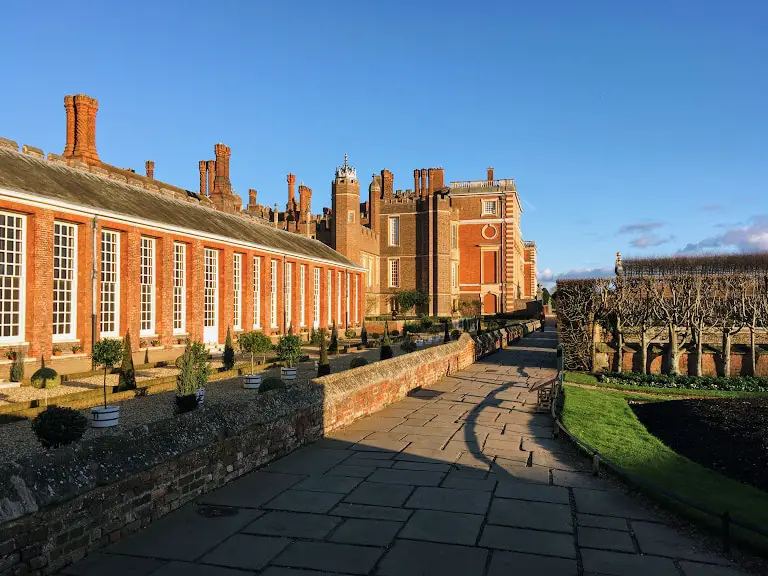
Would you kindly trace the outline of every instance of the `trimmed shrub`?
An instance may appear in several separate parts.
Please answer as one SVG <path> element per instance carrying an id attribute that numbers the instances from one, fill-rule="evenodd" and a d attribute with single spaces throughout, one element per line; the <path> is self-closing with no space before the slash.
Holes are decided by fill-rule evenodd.
<path id="1" fill-rule="evenodd" d="M 345 330 L 345 338 L 349 339 L 353 339 L 357 336 L 356 331 L 352 328 L 350 327 Z"/>
<path id="2" fill-rule="evenodd" d="M 657 387 L 674 389 L 705 390 L 740 391 L 749 392 L 768 392 L 768 377 L 738 376 L 740 377 L 690 376 L 685 375 L 681 376 L 651 374 L 629 373 L 610 373 L 598 375 L 599 382 L 639 386 Z"/>
<path id="3" fill-rule="evenodd" d="M 380 349 L 380 360 L 384 360 L 389 359 L 393 357 L 393 353 L 392 348 L 390 344 L 384 344 Z"/>
<path id="4" fill-rule="evenodd" d="M 59 383 L 58 373 L 53 369 L 45 366 L 45 360 L 43 359 L 41 364 L 41 368 L 34 373 L 31 378 L 31 383 L 33 387 L 38 389 L 51 388 L 55 386 Z"/>
<path id="5" fill-rule="evenodd" d="M 462 333 L 462 331 L 458 329 L 455 329 L 451 331 L 451 336 L 453 340 L 458 340 L 460 337 Z"/>
<path id="6" fill-rule="evenodd" d="M 130 333 L 127 331 L 123 343 L 123 350 L 122 361 L 119 375 L 118 390 L 121 391 L 135 389 L 137 387 L 135 374 L 135 370 L 132 355 L 132 347 L 130 337 Z"/>
<path id="7" fill-rule="evenodd" d="M 404 338 L 400 345 L 400 348 L 403 353 L 409 353 L 413 352 L 418 348 L 416 343 L 408 333 Z"/>
<path id="8" fill-rule="evenodd" d="M 223 367 L 225 371 L 232 370 L 235 364 L 235 351 L 233 347 L 231 335 L 229 326 L 227 328 L 227 332 L 225 341 L 225 345 L 222 358 Z"/>
<path id="9" fill-rule="evenodd" d="M 272 390 L 283 389 L 287 387 L 286 383 L 282 379 L 275 377 L 268 377 L 263 380 L 259 388 L 259 393 L 264 393 L 268 392 Z"/>
<path id="10" fill-rule="evenodd" d="M 271 351 L 273 347 L 270 338 L 261 332 L 255 330 L 240 335 L 238 339 L 238 344 L 243 354 L 250 355 L 251 363 L 251 374 L 255 373 L 254 356 L 258 355 L 262 355 L 264 361 L 267 353 Z"/>
<path id="11" fill-rule="evenodd" d="M 302 354 L 300 337 L 290 334 L 280 338 L 275 348 L 277 353 L 278 359 L 287 367 L 295 367 L 296 363 L 300 360 Z"/>
<path id="12" fill-rule="evenodd" d="M 433 326 L 433 322 L 432 319 L 427 316 L 423 314 L 422 313 L 420 320 L 420 325 L 423 330 L 429 330 L 429 328 Z"/>
<path id="13" fill-rule="evenodd" d="M 38 439 L 45 448 L 55 448 L 69 444 L 82 438 L 88 426 L 88 419 L 78 411 L 72 408 L 49 406 L 46 410 L 37 415 L 32 424 L 32 428 Z"/>
<path id="14" fill-rule="evenodd" d="M 24 377 L 24 353 L 23 349 L 17 350 L 11 366 L 10 373 L 10 380 L 13 382 L 21 382 Z"/>
<path id="15" fill-rule="evenodd" d="M 337 327 L 334 320 L 332 327 L 330 340 L 328 348 L 328 352 L 332 354 L 338 354 L 338 332 Z"/>
<path id="16" fill-rule="evenodd" d="M 118 362 L 122 360 L 123 352 L 123 344 L 121 340 L 117 339 L 104 338 L 98 341 L 94 346 L 92 358 L 94 366 L 104 366 L 103 386 L 104 394 L 104 406 L 107 407 L 107 389 L 106 384 L 107 372 Z"/>
<path id="17" fill-rule="evenodd" d="M 351 360 L 350 365 L 350 369 L 354 369 L 355 368 L 364 366 L 368 364 L 368 362 L 365 358 L 361 357 L 356 357 Z"/>
<path id="18" fill-rule="evenodd" d="M 362 345 L 365 346 L 368 344 L 368 334 L 365 326 L 365 322 L 363 324 L 360 336 Z"/>
<path id="19" fill-rule="evenodd" d="M 329 364 L 327 348 L 326 347 L 326 334 L 324 329 L 319 329 L 320 339 L 320 359 L 319 357 L 317 376 L 320 377 L 327 375 L 331 373 L 331 369 Z"/>
<path id="20" fill-rule="evenodd" d="M 397 337 L 401 334 L 400 333 L 398 330 L 394 329 L 391 331 L 390 332 L 390 336 L 395 337 Z"/>

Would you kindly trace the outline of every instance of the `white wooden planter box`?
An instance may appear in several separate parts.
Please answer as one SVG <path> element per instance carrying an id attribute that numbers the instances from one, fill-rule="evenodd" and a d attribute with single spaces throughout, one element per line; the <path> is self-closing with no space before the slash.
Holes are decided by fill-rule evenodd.
<path id="1" fill-rule="evenodd" d="M 291 381 L 295 381 L 297 377 L 297 368 L 289 368 L 281 367 L 281 379 L 287 382 Z"/>
<path id="2" fill-rule="evenodd" d="M 262 374 L 250 374 L 243 376 L 243 388 L 248 389 L 257 389 L 260 387 L 262 380 Z"/>
<path id="3" fill-rule="evenodd" d="M 92 423 L 92 427 L 97 428 L 104 428 L 116 426 L 119 422 L 120 410 L 120 406 L 101 406 L 91 408 Z"/>

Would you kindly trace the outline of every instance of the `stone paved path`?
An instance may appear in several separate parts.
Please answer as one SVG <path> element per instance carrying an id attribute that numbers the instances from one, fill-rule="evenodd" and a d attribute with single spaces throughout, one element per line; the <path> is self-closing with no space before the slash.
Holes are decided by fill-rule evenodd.
<path id="1" fill-rule="evenodd" d="M 416 389 L 409 397 L 329 437 L 295 452 L 208 495 L 64 571 L 65 575 L 154 576 L 315 576 L 335 574 L 498 576 L 519 574 L 570 575 L 732 576 L 740 574 L 719 557 L 695 549 L 693 542 L 675 532 L 626 495 L 590 474 L 584 461 L 559 439 L 553 439 L 550 417 L 534 412 L 535 395 L 527 392 L 528 383 L 553 374 L 556 333 L 552 330 L 531 335 L 514 347 L 495 354 L 428 389 Z"/>

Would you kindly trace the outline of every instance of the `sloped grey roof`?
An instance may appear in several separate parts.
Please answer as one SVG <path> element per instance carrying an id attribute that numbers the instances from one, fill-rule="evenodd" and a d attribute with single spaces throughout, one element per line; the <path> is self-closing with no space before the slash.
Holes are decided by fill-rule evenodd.
<path id="1" fill-rule="evenodd" d="M 66 166 L 27 155 L 5 148 L 0 148 L 0 188 L 20 192 L 70 204 L 88 210 L 109 212 L 167 225 L 230 238 L 234 240 L 258 244 L 278 251 L 327 260 L 343 266 L 359 267 L 347 258 L 321 242 L 304 236 L 270 227 L 238 215 L 222 212 L 190 202 L 164 195 L 125 183 Z"/>

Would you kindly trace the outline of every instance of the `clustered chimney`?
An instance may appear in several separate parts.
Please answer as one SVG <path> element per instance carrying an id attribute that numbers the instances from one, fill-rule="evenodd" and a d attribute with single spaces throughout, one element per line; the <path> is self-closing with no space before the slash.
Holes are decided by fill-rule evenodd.
<path id="1" fill-rule="evenodd" d="M 288 201 L 286 207 L 287 211 L 295 211 L 296 207 L 295 196 L 295 190 L 296 176 L 292 173 L 287 174 L 288 192 Z"/>
<path id="2" fill-rule="evenodd" d="M 146 172 L 146 176 L 150 179 L 154 179 L 154 161 L 150 160 L 147 160 L 145 164 Z"/>
<path id="3" fill-rule="evenodd" d="M 487 167 L 487 180 L 490 182 L 494 180 L 494 169 L 493 167 L 489 167 L 488 169 Z"/>
<path id="4" fill-rule="evenodd" d="M 66 113 L 66 142 L 63 154 L 64 158 L 71 158 L 90 163 L 100 163 L 96 147 L 96 117 L 98 109 L 98 101 L 84 94 L 66 95 L 64 101 Z"/>
<path id="5" fill-rule="evenodd" d="M 421 198 L 428 197 L 444 187 L 444 168 L 430 168 L 428 169 L 414 169 L 414 193 Z"/>
<path id="6" fill-rule="evenodd" d="M 257 191 L 254 189 L 249 189 L 248 194 L 249 192 L 249 206 L 251 206 L 255 207 L 257 204 Z"/>
<path id="7" fill-rule="evenodd" d="M 227 193 L 231 192 L 230 169 L 230 165 L 231 149 L 227 146 L 221 143 L 217 143 L 214 147 L 215 153 L 215 162 L 214 160 L 215 174 L 212 195 L 217 195 L 222 196 Z"/>
<path id="8" fill-rule="evenodd" d="M 308 214 L 311 210 L 311 198 L 312 192 L 311 188 L 305 186 L 302 182 L 299 186 L 299 204 L 300 214 L 308 219 Z"/>
<path id="9" fill-rule="evenodd" d="M 201 196 L 206 197 L 208 196 L 207 175 L 207 163 L 204 159 L 199 162 L 199 184 L 200 188 L 199 192 Z"/>

